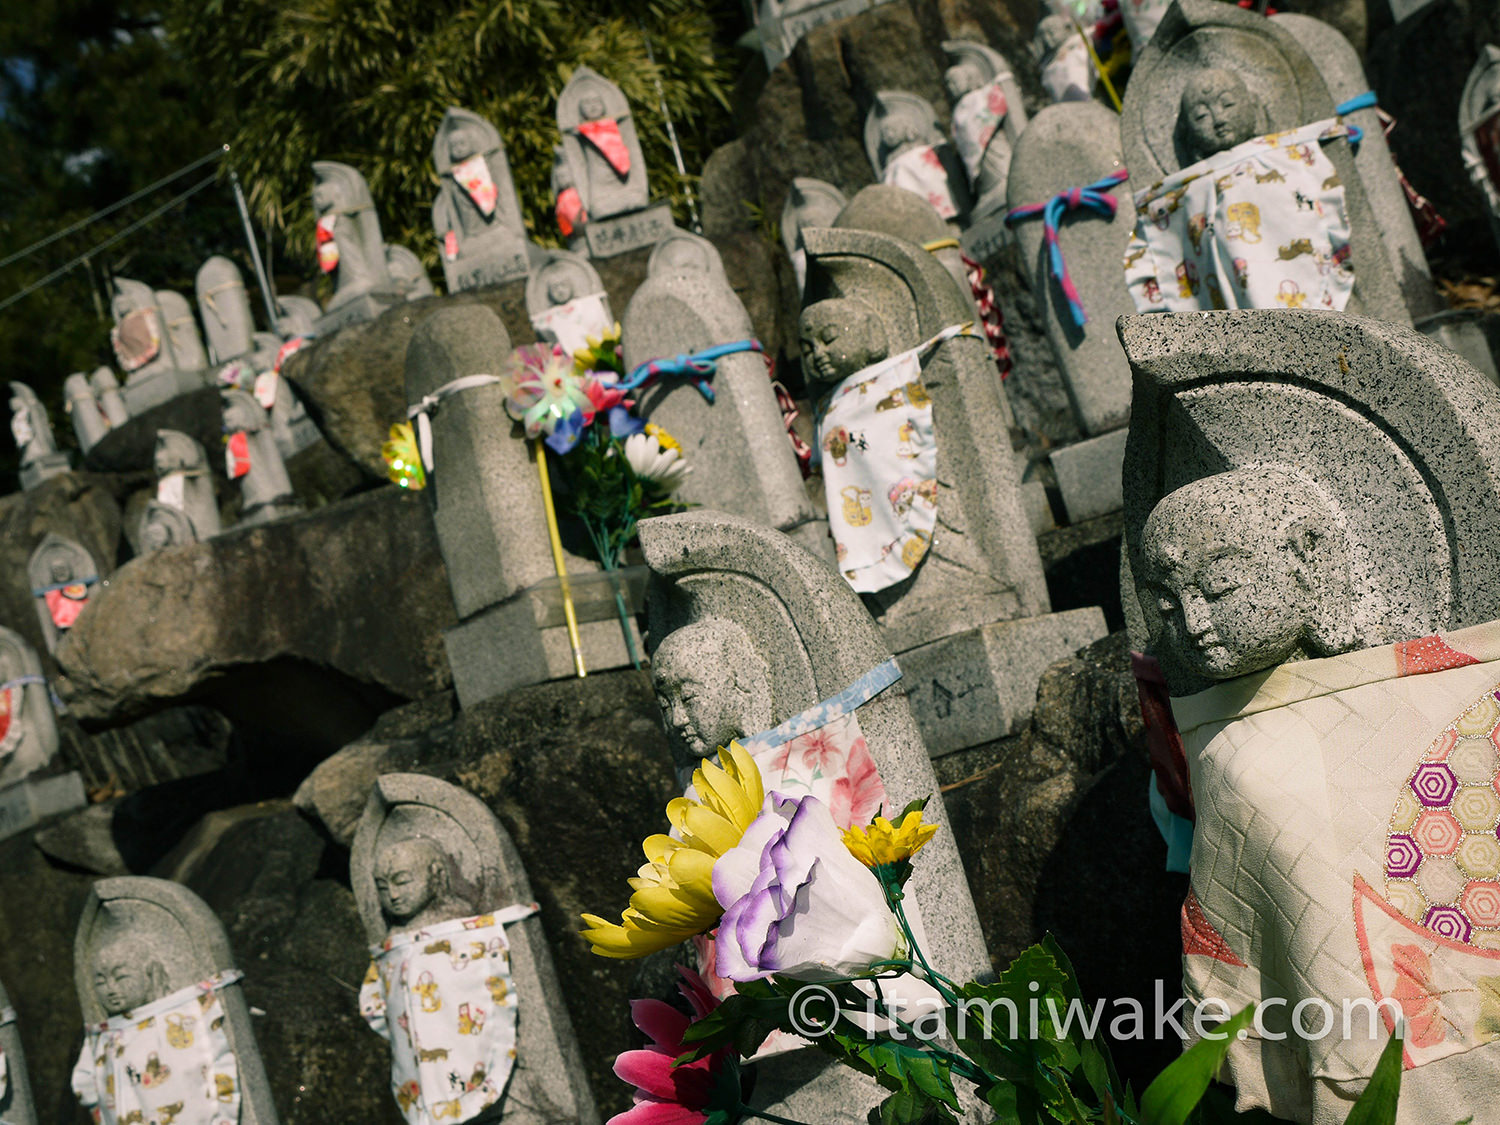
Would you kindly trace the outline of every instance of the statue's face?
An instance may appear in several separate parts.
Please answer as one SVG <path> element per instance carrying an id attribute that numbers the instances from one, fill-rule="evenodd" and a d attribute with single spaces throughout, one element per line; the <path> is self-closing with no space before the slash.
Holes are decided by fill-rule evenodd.
<path id="1" fill-rule="evenodd" d="M 463 125 L 449 134 L 449 157 L 455 163 L 461 162 L 484 150 L 478 129 L 471 125 Z"/>
<path id="2" fill-rule="evenodd" d="M 604 100 L 599 94 L 587 94 L 579 100 L 579 111 L 584 120 L 596 120 L 605 116 L 605 105 Z"/>
<path id="3" fill-rule="evenodd" d="M 741 729 L 741 717 L 735 713 L 731 693 L 721 685 L 716 688 L 697 668 L 685 666 L 688 662 L 665 655 L 659 650 L 652 671 L 657 698 L 665 723 L 677 743 L 694 758 L 702 758 L 714 754 L 718 747 L 752 732 Z"/>
<path id="4" fill-rule="evenodd" d="M 144 951 L 131 942 L 103 947 L 96 956 L 94 983 L 96 997 L 107 1015 L 113 1016 L 132 1011 L 156 999 L 152 968 L 160 972 L 160 966 L 144 960 Z"/>
<path id="5" fill-rule="evenodd" d="M 555 306 L 565 304 L 573 299 L 575 295 L 574 288 L 570 279 L 564 274 L 560 274 L 549 280 L 546 290 L 549 303 Z"/>
<path id="6" fill-rule="evenodd" d="M 1312 624 L 1311 593 L 1292 575 L 1302 567 L 1288 536 L 1248 516 L 1246 508 L 1233 502 L 1216 504 L 1184 497 L 1180 491 L 1162 501 L 1148 519 L 1143 532 L 1143 585 L 1155 599 L 1165 632 L 1162 640 L 1194 671 L 1215 681 L 1232 678 L 1278 664 L 1291 655 Z"/>
<path id="7" fill-rule="evenodd" d="M 815 303 L 804 310 L 800 322 L 801 340 L 804 358 L 818 382 L 837 383 L 887 357 L 884 339 L 877 339 L 877 326 L 867 311 L 844 299 L 836 298 Z"/>
<path id="8" fill-rule="evenodd" d="M 415 840 L 401 840 L 386 846 L 378 855 L 375 867 L 374 878 L 382 909 L 388 917 L 398 922 L 414 917 L 433 901 L 439 889 L 435 857 L 430 849 Z"/>
<path id="9" fill-rule="evenodd" d="M 678 238 L 671 241 L 662 248 L 660 261 L 671 273 L 706 273 L 708 268 L 701 248 L 687 239 Z"/>
<path id="10" fill-rule="evenodd" d="M 320 215 L 334 208 L 337 204 L 338 200 L 336 189 L 330 181 L 320 181 L 315 185 L 312 196 L 314 209 Z"/>
<path id="11" fill-rule="evenodd" d="M 1043 52 L 1049 54 L 1056 51 L 1075 32 L 1070 21 L 1065 16 L 1054 14 L 1046 17 L 1039 23 L 1035 34 Z"/>
<path id="12" fill-rule="evenodd" d="M 1241 78 L 1234 72 L 1222 69 L 1209 69 L 1194 75 L 1185 87 L 1180 110 L 1193 154 L 1199 159 L 1233 148 L 1255 136 L 1257 105 Z"/>
<path id="13" fill-rule="evenodd" d="M 888 149 L 893 149 L 907 143 L 920 139 L 916 124 L 903 114 L 891 114 L 881 120 L 879 128 L 881 145 Z"/>
<path id="14" fill-rule="evenodd" d="M 177 459 L 173 456 L 169 445 L 159 440 L 155 447 L 153 460 L 154 470 L 158 476 L 167 475 L 179 467 L 176 463 Z"/>
<path id="15" fill-rule="evenodd" d="M 171 532 L 166 524 L 156 520 L 143 524 L 141 531 L 141 543 L 145 551 L 156 551 L 171 545 Z"/>
<path id="16" fill-rule="evenodd" d="M 48 565 L 52 583 L 66 583 L 72 581 L 74 576 L 71 564 L 64 556 L 54 556 Z"/>
<path id="17" fill-rule="evenodd" d="M 980 87 L 984 82 L 983 76 L 974 64 L 965 62 L 951 67 L 945 72 L 944 81 L 946 89 L 952 102 L 956 103 L 966 94 Z"/>

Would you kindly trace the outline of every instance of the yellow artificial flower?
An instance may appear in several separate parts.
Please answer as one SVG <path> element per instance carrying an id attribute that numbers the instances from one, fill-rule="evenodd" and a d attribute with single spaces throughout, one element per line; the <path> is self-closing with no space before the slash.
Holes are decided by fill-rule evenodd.
<path id="1" fill-rule="evenodd" d="M 735 741 L 720 750 L 718 763 L 707 760 L 692 775 L 695 798 L 677 797 L 668 803 L 666 813 L 678 836 L 659 834 L 647 838 L 642 845 L 647 861 L 629 882 L 634 892 L 619 924 L 592 914 L 581 915 L 588 927 L 581 932 L 597 955 L 621 959 L 637 958 L 672 946 L 715 927 L 722 912 L 712 890 L 712 868 L 719 857 L 735 847 L 760 812 L 765 797 L 760 773 L 749 753 Z"/>
<path id="2" fill-rule="evenodd" d="M 616 320 L 611 331 L 607 330 L 598 336 L 585 335 L 586 347 L 574 353 L 573 357 L 575 372 L 581 374 L 591 371 L 619 371 L 619 360 L 616 350 L 622 339 L 620 323 Z"/>
<path id="3" fill-rule="evenodd" d="M 644 432 L 648 435 L 655 438 L 661 449 L 670 451 L 675 450 L 681 453 L 681 445 L 676 439 L 661 427 L 653 423 L 647 423 Z"/>
<path id="4" fill-rule="evenodd" d="M 382 445 L 381 452 L 387 467 L 389 479 L 400 487 L 417 490 L 425 487 L 425 474 L 412 425 L 408 422 L 392 424 L 389 433 L 389 440 Z"/>
<path id="5" fill-rule="evenodd" d="M 938 825 L 923 824 L 921 810 L 912 810 L 896 825 L 883 816 L 877 816 L 869 829 L 856 826 L 846 829 L 843 835 L 845 845 L 852 855 L 867 867 L 874 868 L 897 863 L 909 859 L 937 833 Z"/>

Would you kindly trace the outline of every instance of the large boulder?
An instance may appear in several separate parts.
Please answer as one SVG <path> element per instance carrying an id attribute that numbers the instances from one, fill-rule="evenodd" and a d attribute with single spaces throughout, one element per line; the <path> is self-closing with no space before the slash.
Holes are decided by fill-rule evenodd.
<path id="1" fill-rule="evenodd" d="M 282 733 L 328 752 L 365 730 L 376 715 L 394 704 L 445 690 L 451 681 L 440 633 L 455 620 L 445 572 L 424 498 L 390 486 L 299 516 L 152 553 L 122 566 L 59 647 L 60 692 L 81 721 L 114 722 L 191 697 L 212 704 L 237 723 Z"/>

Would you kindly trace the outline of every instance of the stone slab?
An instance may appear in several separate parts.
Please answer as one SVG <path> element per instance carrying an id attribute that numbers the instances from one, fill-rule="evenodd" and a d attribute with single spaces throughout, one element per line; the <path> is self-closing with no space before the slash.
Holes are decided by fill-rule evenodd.
<path id="1" fill-rule="evenodd" d="M 608 258 L 653 245 L 667 235 L 674 226 L 670 206 L 665 200 L 638 210 L 592 220 L 584 227 L 589 255 L 594 258 Z"/>
<path id="2" fill-rule="evenodd" d="M 327 336 L 347 326 L 373 320 L 389 308 L 405 300 L 405 295 L 395 288 L 387 290 L 377 290 L 363 294 L 327 312 L 314 323 L 314 331 L 317 336 Z"/>
<path id="3" fill-rule="evenodd" d="M 76 770 L 63 774 L 45 778 L 28 777 L 0 791 L 0 840 L 28 830 L 46 819 L 85 807 L 87 800 L 81 775 Z"/>
<path id="4" fill-rule="evenodd" d="M 983 265 L 991 263 L 1014 237 L 1004 220 L 1005 211 L 1001 210 L 977 219 L 961 234 L 960 241 L 963 253 Z"/>
<path id="5" fill-rule="evenodd" d="M 1070 523 L 1077 523 L 1122 509 L 1122 472 L 1128 428 L 1122 428 L 1108 433 L 1053 450 L 1049 457 L 1064 503 L 1067 518 Z"/>
<path id="6" fill-rule="evenodd" d="M 458 291 L 496 285 L 526 277 L 529 266 L 524 240 L 518 239 L 508 231 L 498 231 L 471 241 L 470 252 L 456 260 L 442 259 L 445 283 L 450 294 Z"/>
<path id="7" fill-rule="evenodd" d="M 525 591 L 517 597 L 483 611 L 443 632 L 443 639 L 461 707 L 466 709 L 524 686 L 576 675 L 566 627 L 538 627 L 536 606 Z M 586 670 L 590 673 L 631 666 L 618 618 L 579 622 L 580 639 Z M 631 627 L 638 655 L 646 652 L 632 620 Z"/>
<path id="8" fill-rule="evenodd" d="M 959 751 L 1020 732 L 1031 718 L 1042 673 L 1054 662 L 1069 658 L 1079 649 L 1108 635 L 1102 609 L 1090 607 L 987 625 L 912 649 L 899 656 L 905 690 L 917 725 L 932 758 Z"/>

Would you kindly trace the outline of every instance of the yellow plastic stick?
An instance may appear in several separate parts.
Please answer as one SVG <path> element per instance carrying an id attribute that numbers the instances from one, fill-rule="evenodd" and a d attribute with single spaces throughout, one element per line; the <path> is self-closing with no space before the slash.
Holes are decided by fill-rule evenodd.
<path id="1" fill-rule="evenodd" d="M 538 469 L 550 544 L 556 573 L 559 579 L 567 631 L 577 676 L 582 679 L 587 673 L 582 652 L 577 620 L 560 537 L 545 455 L 539 442 L 534 439 L 530 443 L 532 455 Z"/>
<path id="2" fill-rule="evenodd" d="M 1075 18 L 1074 26 L 1083 40 L 1090 57 L 1102 80 L 1117 113 L 1122 112 L 1122 102 L 1113 84 L 1105 70 L 1102 62 L 1095 49 L 1090 37 Z"/>

